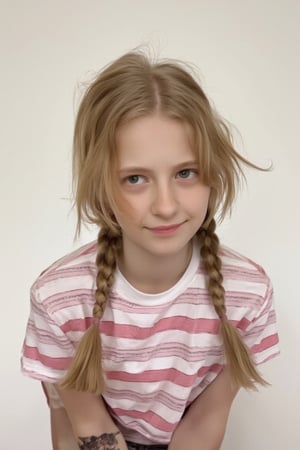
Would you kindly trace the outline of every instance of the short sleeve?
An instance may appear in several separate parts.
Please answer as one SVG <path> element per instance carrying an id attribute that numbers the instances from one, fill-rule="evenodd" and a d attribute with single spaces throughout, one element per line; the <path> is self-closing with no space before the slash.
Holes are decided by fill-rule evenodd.
<path id="1" fill-rule="evenodd" d="M 41 301 L 39 294 L 39 290 L 34 284 L 30 291 L 31 306 L 21 357 L 21 369 L 24 374 L 36 379 L 53 383 L 61 379 L 65 374 L 70 363 L 74 350 L 74 344 L 68 338 L 59 325 L 54 320 L 52 316 L 47 310 L 45 303 Z"/>
<path id="2" fill-rule="evenodd" d="M 266 290 L 266 291 L 261 303 L 260 308 L 256 312 L 254 317 L 244 331 L 243 341 L 247 344 L 253 357 L 254 363 L 258 365 L 267 361 L 279 354 L 279 342 L 277 325 L 276 314 L 274 307 L 273 294 L 273 288 L 269 279 Z"/>

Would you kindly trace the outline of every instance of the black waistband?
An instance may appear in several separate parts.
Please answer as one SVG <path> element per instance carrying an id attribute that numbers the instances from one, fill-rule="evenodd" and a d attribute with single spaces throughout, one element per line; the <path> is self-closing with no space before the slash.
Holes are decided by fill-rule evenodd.
<path id="1" fill-rule="evenodd" d="M 151 445 L 134 443 L 129 441 L 126 441 L 128 448 L 128 450 L 167 450 L 168 446 L 169 445 L 157 444 L 153 444 Z"/>

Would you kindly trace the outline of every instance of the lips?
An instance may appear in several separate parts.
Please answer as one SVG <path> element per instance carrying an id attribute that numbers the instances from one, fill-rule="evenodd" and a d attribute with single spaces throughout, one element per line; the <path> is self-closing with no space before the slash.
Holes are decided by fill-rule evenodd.
<path id="1" fill-rule="evenodd" d="M 174 233 L 181 227 L 182 223 L 180 223 L 178 224 L 163 225 L 161 226 L 148 228 L 148 230 L 155 234 L 160 235 L 168 235 Z"/>
<path id="2" fill-rule="evenodd" d="M 150 228 L 151 231 L 169 231 L 177 228 L 182 224 L 171 224 L 173 225 L 162 226 Z"/>

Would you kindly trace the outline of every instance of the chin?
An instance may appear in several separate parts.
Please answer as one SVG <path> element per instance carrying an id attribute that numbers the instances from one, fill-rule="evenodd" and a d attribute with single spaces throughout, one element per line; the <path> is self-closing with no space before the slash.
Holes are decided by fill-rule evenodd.
<path id="1" fill-rule="evenodd" d="M 184 249 L 188 244 L 190 241 L 189 239 L 188 241 L 180 243 L 168 242 L 163 242 L 152 246 L 146 250 L 154 256 L 162 256 L 160 257 L 167 256 L 174 256 L 178 253 L 184 250 Z"/>

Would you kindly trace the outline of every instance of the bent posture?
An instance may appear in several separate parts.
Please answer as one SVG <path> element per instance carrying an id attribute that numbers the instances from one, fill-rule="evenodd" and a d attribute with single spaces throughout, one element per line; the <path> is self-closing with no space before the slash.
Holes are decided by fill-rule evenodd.
<path id="1" fill-rule="evenodd" d="M 182 65 L 173 61 L 152 62 L 137 52 L 124 55 L 103 70 L 91 84 L 82 100 L 75 125 L 73 171 L 79 233 L 83 220 L 100 227 L 97 241 L 87 244 L 56 262 L 41 274 L 31 289 L 31 309 L 22 358 L 22 369 L 25 374 L 42 381 L 51 406 L 53 445 L 55 450 L 92 449 L 123 450 L 127 449 L 214 450 L 221 446 L 232 401 L 240 387 L 251 389 L 266 384 L 256 367 L 278 353 L 276 324 L 270 280 L 261 267 L 247 258 L 220 244 L 216 232 L 216 215 L 222 219 L 231 208 L 239 181 L 243 176 L 242 165 L 258 169 L 234 149 L 228 128 L 211 106 L 201 87 Z"/>

